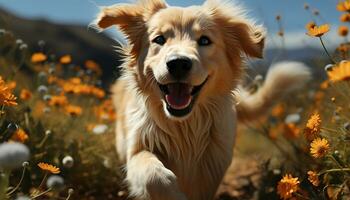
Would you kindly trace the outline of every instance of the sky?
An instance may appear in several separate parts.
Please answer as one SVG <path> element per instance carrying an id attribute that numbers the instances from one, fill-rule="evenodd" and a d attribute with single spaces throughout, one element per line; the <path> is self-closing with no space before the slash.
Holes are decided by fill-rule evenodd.
<path id="1" fill-rule="evenodd" d="M 305 42 L 309 42 L 311 46 L 317 45 L 317 41 L 313 41 L 305 35 L 305 24 L 313 19 L 319 23 L 330 23 L 334 26 L 333 31 L 326 40 L 331 44 L 338 42 L 332 39 L 336 32 L 336 28 L 339 24 L 338 20 L 340 13 L 336 11 L 335 6 L 337 0 L 249 0 L 235 0 L 248 9 L 249 15 L 267 27 L 269 35 L 268 40 L 268 47 L 279 46 L 279 39 L 275 36 L 278 29 L 275 19 L 276 15 L 282 15 L 282 23 L 286 33 L 286 46 L 290 48 L 298 47 L 305 44 Z M 118 3 L 127 3 L 131 0 L 0 0 L 0 7 L 4 8 L 22 17 L 31 18 L 43 18 L 56 23 L 80 24 L 86 27 L 94 18 L 99 10 L 98 6 L 103 6 L 112 5 Z M 181 6 L 198 5 L 202 4 L 205 0 L 167 0 L 169 5 Z M 310 13 L 303 9 L 305 2 L 310 6 L 311 10 L 316 9 L 320 12 L 321 16 L 316 18 Z"/>

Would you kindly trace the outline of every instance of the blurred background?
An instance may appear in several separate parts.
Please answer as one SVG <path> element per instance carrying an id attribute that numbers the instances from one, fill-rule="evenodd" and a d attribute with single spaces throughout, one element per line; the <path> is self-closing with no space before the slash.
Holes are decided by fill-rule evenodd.
<path id="1" fill-rule="evenodd" d="M 49 0 L 44 1 L 30 0 L 0 0 L 0 27 L 8 30 L 12 30 L 17 37 L 25 41 L 32 48 L 38 47 L 37 42 L 43 39 L 46 43 L 47 52 L 53 51 L 59 55 L 68 53 L 72 55 L 77 63 L 90 59 L 95 60 L 103 66 L 104 73 L 102 79 L 106 87 L 112 80 L 111 74 L 118 76 L 118 72 L 114 70 L 119 63 L 118 56 L 113 50 L 112 45 L 116 45 L 120 42 L 124 42 L 122 36 L 118 33 L 114 27 L 106 31 L 105 34 L 97 34 L 94 30 L 87 28 L 99 11 L 99 6 L 105 6 L 117 3 L 126 3 L 131 1 L 123 0 L 63 0 L 59 1 Z M 237 2 L 247 8 L 249 15 L 255 18 L 259 23 L 263 23 L 268 28 L 268 36 L 264 64 L 269 65 L 272 60 L 284 59 L 307 60 L 322 53 L 317 39 L 311 39 L 305 33 L 305 25 L 307 22 L 314 21 L 319 24 L 324 23 L 329 23 L 336 27 L 339 23 L 339 19 L 340 13 L 336 12 L 335 5 L 335 0 L 311 0 L 307 1 L 297 0 L 246 0 Z M 330 48 L 335 47 L 341 38 L 335 37 L 337 33 L 335 28 L 331 28 L 331 33 L 327 34 L 324 38 L 326 45 Z M 168 4 L 179 6 L 199 5 L 203 3 L 203 0 L 169 0 Z M 282 40 L 278 35 L 278 31 L 283 31 L 284 36 Z M 281 20 L 279 24 L 275 20 L 277 15 L 281 16 Z M 309 10 L 304 9 L 305 4 L 309 5 Z M 281 49 L 287 50 L 282 54 Z M 31 49 L 35 51 L 39 49 Z"/>
<path id="2" fill-rule="evenodd" d="M 2 173 L 0 168 L 0 199 L 5 192 L 10 199 L 26 195 L 32 198 L 41 193 L 39 200 L 59 200 L 64 199 L 95 200 L 101 199 L 126 200 L 128 195 L 123 180 L 124 174 L 115 150 L 114 124 L 122 113 L 115 112 L 108 92 L 110 84 L 119 76 L 120 55 L 113 49 L 121 43 L 125 43 L 122 35 L 113 27 L 99 34 L 88 26 L 99 12 L 99 7 L 130 2 L 129 0 L 0 0 L 0 92 L 5 91 L 12 99 L 12 104 L 5 104 L 0 97 L 0 147 L 14 141 L 25 144 L 30 150 L 31 156 L 28 165 L 13 170 L 5 188 L 1 181 Z M 350 15 L 350 7 L 339 12 L 339 5 L 345 3 L 335 0 L 236 0 L 247 8 L 249 16 L 265 26 L 268 32 L 264 56 L 263 60 L 248 60 L 247 88 L 253 93 L 261 86 L 264 74 L 270 65 L 282 60 L 296 60 L 304 62 L 309 66 L 314 78 L 306 87 L 289 95 L 273 108 L 270 114 L 253 124 L 240 124 L 238 131 L 233 162 L 227 172 L 217 194 L 217 200 L 280 199 L 287 190 L 281 190 L 280 184 L 290 184 L 295 188 L 301 187 L 292 199 L 350 199 L 350 152 L 348 146 L 350 139 L 350 82 L 350 62 L 339 62 L 350 57 L 349 29 Z M 321 46 L 319 38 L 307 35 L 305 26 L 312 21 L 319 25 L 327 23 L 331 25 L 330 32 L 324 31 L 323 40 L 335 64 L 330 66 L 330 60 Z M 53 187 L 48 184 L 44 185 L 48 172 L 37 166 L 38 162 L 46 162 L 61 168 L 60 183 L 63 187 L 56 191 L 50 191 Z M 328 153 L 327 157 L 320 159 L 310 154 L 310 148 L 316 139 L 312 141 L 306 136 L 311 125 L 311 130 L 317 129 L 315 136 L 328 139 L 330 144 L 323 152 Z M 201 5 L 205 0 L 167 0 L 171 6 Z M 7 154 L 0 150 L 0 167 L 2 158 Z M 310 169 L 314 177 L 310 182 Z M 319 183 L 315 184 L 315 175 Z M 322 182 L 318 180 L 317 171 Z"/>

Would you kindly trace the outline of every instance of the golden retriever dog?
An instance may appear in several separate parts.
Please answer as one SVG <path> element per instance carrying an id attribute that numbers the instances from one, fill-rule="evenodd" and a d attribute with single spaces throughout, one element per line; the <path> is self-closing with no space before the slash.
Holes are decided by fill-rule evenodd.
<path id="1" fill-rule="evenodd" d="M 208 0 L 199 6 L 181 7 L 172 7 L 162 0 L 144 0 L 129 4 L 119 4 L 108 7 L 103 7 L 95 22 L 98 29 L 103 29 L 116 25 L 126 37 L 128 44 L 121 50 L 126 59 L 122 67 L 123 75 L 113 87 L 113 96 L 118 116 L 116 124 L 116 135 L 117 151 L 121 159 L 125 161 L 126 179 L 131 196 L 140 200 L 208 200 L 213 199 L 217 189 L 232 159 L 237 122 L 252 120 L 266 113 L 273 103 L 290 90 L 301 86 L 310 76 L 308 69 L 302 64 L 294 62 L 281 63 L 271 67 L 265 82 L 258 91 L 252 94 L 244 91 L 239 85 L 244 73 L 242 63 L 245 57 L 262 57 L 264 44 L 265 30 L 246 17 L 244 10 L 234 3 L 215 0 Z"/>

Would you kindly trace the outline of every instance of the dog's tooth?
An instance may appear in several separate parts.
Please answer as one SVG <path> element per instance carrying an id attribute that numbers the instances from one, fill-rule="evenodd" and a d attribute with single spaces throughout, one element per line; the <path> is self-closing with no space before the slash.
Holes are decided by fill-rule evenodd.
<path id="1" fill-rule="evenodd" d="M 190 87 L 188 87 L 188 93 L 191 93 L 194 87 L 192 86 Z"/>

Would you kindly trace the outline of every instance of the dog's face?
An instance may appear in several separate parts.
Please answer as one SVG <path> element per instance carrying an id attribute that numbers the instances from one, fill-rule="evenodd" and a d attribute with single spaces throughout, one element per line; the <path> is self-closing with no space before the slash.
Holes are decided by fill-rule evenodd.
<path id="1" fill-rule="evenodd" d="M 155 104 L 161 102 L 167 116 L 173 119 L 183 119 L 190 115 L 196 104 L 203 104 L 208 103 L 216 96 L 229 94 L 234 87 L 241 74 L 241 54 L 245 54 L 253 57 L 261 57 L 264 39 L 263 30 L 242 17 L 240 8 L 230 7 L 218 1 L 208 1 L 201 6 L 195 6 L 184 8 L 170 7 L 160 0 L 147 0 L 134 5 L 118 5 L 105 8 L 98 18 L 97 25 L 102 28 L 117 24 L 127 37 L 131 46 L 129 53 L 131 58 L 130 67 L 135 67 L 144 91 L 150 95 Z"/>

